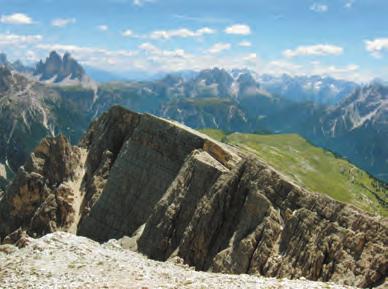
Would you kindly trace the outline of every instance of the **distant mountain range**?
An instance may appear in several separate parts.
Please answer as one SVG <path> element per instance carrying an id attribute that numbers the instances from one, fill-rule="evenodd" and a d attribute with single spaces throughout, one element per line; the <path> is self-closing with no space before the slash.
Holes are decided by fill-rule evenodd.
<path id="1" fill-rule="evenodd" d="M 21 73 L 33 73 L 33 68 L 26 66 L 19 60 L 12 62 L 9 61 L 6 54 L 2 53 L 0 53 L 0 65 L 8 67 L 10 70 L 14 70 Z"/>
<path id="2" fill-rule="evenodd" d="M 258 82 L 260 83 L 262 88 L 273 94 L 279 95 L 291 100 L 298 101 L 310 101 L 325 104 L 337 104 L 341 101 L 356 89 L 361 86 L 357 83 L 348 81 L 335 79 L 328 76 L 296 76 L 294 77 L 284 74 L 280 76 L 263 75 L 258 78 Z"/>
<path id="3" fill-rule="evenodd" d="M 246 69 L 229 71 L 217 68 L 204 70 L 197 73 L 189 71 L 167 75 L 157 80 L 139 81 L 116 81 L 97 85 L 91 79 L 80 64 L 68 54 L 61 56 L 53 51 L 46 60 L 39 62 L 34 72 L 20 74 L 15 67 L 6 62 L 0 72 L 0 136 L 0 164 L 15 171 L 24 161 L 28 154 L 44 135 L 56 134 L 61 132 L 71 137 L 72 142 L 76 142 L 91 120 L 116 104 L 141 112 L 147 112 L 167 118 L 173 119 L 195 128 L 215 128 L 228 131 L 278 133 L 298 133 L 313 143 L 331 150 L 347 158 L 380 179 L 388 180 L 388 148 L 385 144 L 388 138 L 387 109 L 388 88 L 383 84 L 375 82 L 365 86 L 351 82 L 320 76 L 302 77 L 258 75 Z"/>

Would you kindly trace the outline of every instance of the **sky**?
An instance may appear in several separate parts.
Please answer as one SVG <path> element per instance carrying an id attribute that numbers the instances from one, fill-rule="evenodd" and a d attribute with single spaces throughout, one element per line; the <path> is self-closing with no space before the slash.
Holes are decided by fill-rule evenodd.
<path id="1" fill-rule="evenodd" d="M 50 51 L 55 50 L 60 53 L 69 52 L 84 65 L 115 73 L 138 72 L 156 73 L 187 70 L 197 70 L 214 67 L 251 69 L 259 73 L 303 75 L 322 74 L 339 78 L 365 82 L 375 78 L 388 79 L 388 0 L 194 0 L 6 0 L 0 0 L 0 51 L 5 52 L 10 60 L 19 59 L 25 63 L 32 64 L 48 55 Z"/>

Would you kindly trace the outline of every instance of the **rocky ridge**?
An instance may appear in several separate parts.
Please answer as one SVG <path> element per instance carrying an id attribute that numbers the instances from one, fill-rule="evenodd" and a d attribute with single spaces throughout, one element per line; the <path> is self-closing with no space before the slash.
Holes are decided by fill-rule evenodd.
<path id="1" fill-rule="evenodd" d="M 272 277 L 303 278 L 364 287 L 376 286 L 385 283 L 388 268 L 387 241 L 387 223 L 385 219 L 370 216 L 354 208 L 337 202 L 323 195 L 307 191 L 299 187 L 251 154 L 213 140 L 180 124 L 150 115 L 134 113 L 119 107 L 114 107 L 92 124 L 79 146 L 73 146 L 63 137 L 47 138 L 33 153 L 0 202 L 0 237 L 6 240 L 18 229 L 25 230 L 30 235 L 39 236 L 59 230 L 70 231 L 101 242 L 125 236 L 125 246 L 160 261 L 176 257 L 198 270 L 227 273 L 250 274 Z"/>

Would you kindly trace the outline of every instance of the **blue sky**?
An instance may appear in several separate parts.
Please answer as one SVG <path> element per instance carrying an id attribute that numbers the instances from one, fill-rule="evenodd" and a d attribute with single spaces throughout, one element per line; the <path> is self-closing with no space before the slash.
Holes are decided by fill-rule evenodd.
<path id="1" fill-rule="evenodd" d="M 83 64 L 114 72 L 140 71 L 159 72 L 193 69 L 197 70 L 214 66 L 229 68 L 250 68 L 260 73 L 327 74 L 340 78 L 367 81 L 375 77 L 387 79 L 388 65 L 388 1 L 383 0 L 232 0 L 70 0 L 0 0 L 0 51 L 6 52 L 10 59 L 18 59 L 31 63 L 47 56 L 48 52 L 54 49 L 62 53 L 68 51 Z"/>

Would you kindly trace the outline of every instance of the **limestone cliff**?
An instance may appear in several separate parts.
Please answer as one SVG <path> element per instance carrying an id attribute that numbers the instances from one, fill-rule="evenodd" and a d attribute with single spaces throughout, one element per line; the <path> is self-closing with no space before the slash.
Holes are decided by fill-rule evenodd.
<path id="1" fill-rule="evenodd" d="M 124 241 L 129 247 L 157 260 L 179 257 L 198 270 L 294 278 L 303 277 L 313 280 L 330 281 L 363 287 L 369 287 L 384 284 L 388 271 L 388 232 L 386 219 L 379 219 L 317 193 L 310 192 L 294 184 L 254 156 L 237 148 L 222 144 L 179 124 L 147 114 L 137 114 L 118 107 L 114 107 L 92 124 L 79 146 L 72 146 L 62 137 L 44 140 L 18 174 L 0 202 L 0 237 L 3 238 L 20 228 L 33 235 L 40 235 L 57 230 L 74 232 L 98 241 L 127 236 Z"/>

